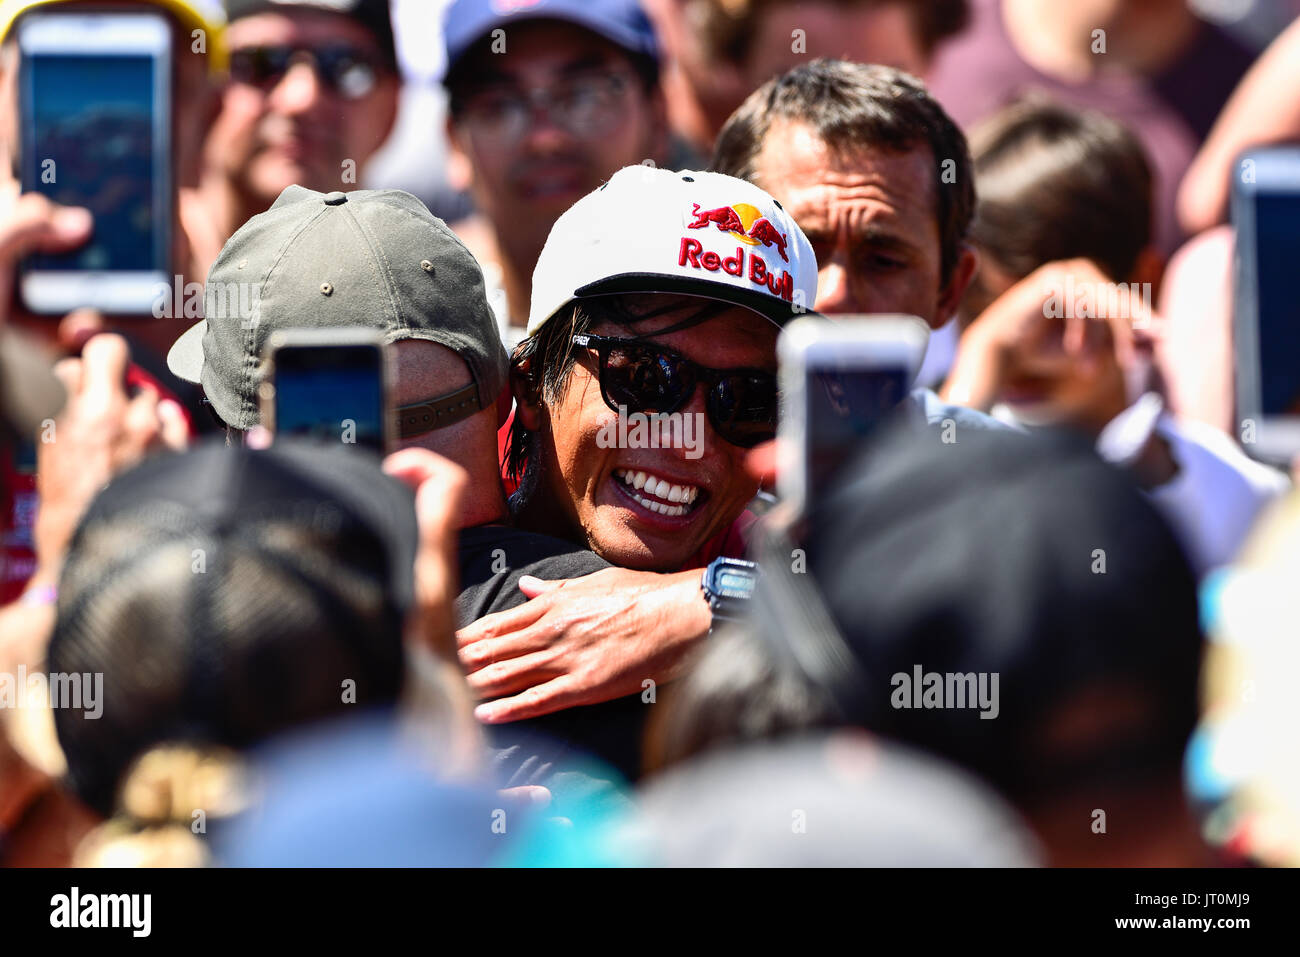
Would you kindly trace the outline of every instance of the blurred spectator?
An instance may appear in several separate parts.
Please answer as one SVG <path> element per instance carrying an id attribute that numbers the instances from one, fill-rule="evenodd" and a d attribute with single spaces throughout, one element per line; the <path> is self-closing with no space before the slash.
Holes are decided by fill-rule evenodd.
<path id="1" fill-rule="evenodd" d="M 775 78 L 753 93 L 727 122 L 719 137 L 712 168 L 750 181 L 771 192 L 805 232 L 813 246 L 819 270 L 815 309 L 825 314 L 901 313 L 919 316 L 934 331 L 928 351 L 946 356 L 952 348 L 949 325 L 976 270 L 976 258 L 966 239 L 975 204 L 974 179 L 965 136 L 917 80 L 891 68 L 820 59 Z M 999 429 L 999 423 L 973 410 L 944 403 L 919 380 L 909 399 L 932 425 L 951 419 L 959 426 Z M 928 355 L 927 362 L 942 369 L 944 362 Z"/>
<path id="2" fill-rule="evenodd" d="M 97 677 L 94 698 L 56 704 L 53 712 L 72 790 L 99 814 L 111 811 L 133 762 L 156 746 L 172 741 L 198 747 L 246 748 L 283 729 L 331 715 L 392 707 L 404 685 L 422 710 L 427 746 L 442 775 L 474 772 L 479 758 L 463 684 L 453 672 L 407 667 L 406 660 L 449 655 L 450 635 L 425 632 L 432 611 L 428 586 L 447 577 L 448 569 L 420 567 L 445 560 L 458 499 L 454 467 L 444 462 L 432 467 L 418 491 L 425 500 L 413 522 L 410 490 L 379 473 L 377 464 L 348 451 L 282 441 L 271 450 L 232 450 L 214 442 L 185 455 L 154 460 L 118 478 L 95 500 L 73 542 L 60 584 L 59 613 L 47 656 L 51 673 Z M 412 686 L 431 677 L 439 683 L 433 695 L 416 696 Z M 449 605 L 451 594 L 441 589 L 435 600 Z"/>
<path id="3" fill-rule="evenodd" d="M 24 201 L 16 175 L 24 147 L 19 136 L 18 79 L 21 63 L 15 26 L 29 10 L 54 13 L 155 10 L 172 24 L 174 77 L 172 128 L 175 187 L 172 265 L 182 289 L 186 279 L 200 281 L 207 268 L 202 256 L 206 228 L 196 194 L 202 167 L 200 144 L 217 108 L 212 79 L 225 64 L 223 33 L 219 24 L 207 18 L 197 5 L 186 0 L 108 0 L 104 3 L 69 0 L 6 2 L 0 12 L 0 135 L 3 139 L 4 162 L 0 164 L 0 204 L 8 211 Z M 63 318 L 31 314 L 17 298 L 11 306 L 6 292 L 9 321 L 73 354 L 95 333 L 111 331 L 128 339 L 134 360 L 132 383 L 147 383 L 187 406 L 198 399 L 169 376 L 162 358 L 182 327 L 171 315 L 107 316 L 82 308 Z M 75 224 L 68 212 L 62 225 L 69 241 L 49 251 L 74 249 L 91 236 L 92 224 L 84 219 Z M 201 46 L 195 42 L 194 30 L 205 39 Z"/>
<path id="4" fill-rule="evenodd" d="M 977 202 L 969 238 L 979 255 L 979 268 L 958 314 L 963 329 L 1011 283 L 1053 260 L 1090 258 L 1112 282 L 1159 285 L 1160 259 L 1152 245 L 1152 174 L 1140 141 L 1120 124 L 1102 114 L 1061 105 L 1041 97 L 1033 97 L 1002 110 L 973 129 L 970 136 Z"/>
<path id="5" fill-rule="evenodd" d="M 917 443 L 908 430 L 884 428 L 843 474 L 840 487 L 816 506 L 809 523 L 807 576 L 788 572 L 788 553 L 775 543 L 749 624 L 704 649 L 654 723 L 657 757 L 670 764 L 707 749 L 815 726 L 860 726 L 954 761 L 990 782 L 1025 815 L 1052 865 L 1203 865 L 1210 860 L 1181 789 L 1180 768 L 1185 743 L 1197 717 L 1197 688 L 1201 650 L 1194 579 L 1170 530 L 1132 484 L 1068 435 L 1026 437 L 998 432 L 969 433 L 955 444 Z M 774 674 L 803 692 L 786 691 L 780 711 L 769 696 Z"/>
<path id="6" fill-rule="evenodd" d="M 647 0 L 647 7 L 665 52 L 664 86 L 673 130 L 689 152 L 680 165 L 693 167 L 705 161 L 723 124 L 746 96 L 769 79 L 813 58 L 828 57 L 890 66 L 924 77 L 937 47 L 962 30 L 968 18 L 968 0 L 818 0 L 814 2 L 770 0 Z"/>
<path id="7" fill-rule="evenodd" d="M 931 89 L 960 124 L 968 127 L 1029 92 L 1040 91 L 1070 105 L 1096 109 L 1120 121 L 1140 138 L 1153 165 L 1155 185 L 1155 237 L 1158 250 L 1168 256 L 1182 237 L 1175 215 L 1176 189 L 1194 154 L 1232 90 L 1250 64 L 1255 54 L 1221 29 L 1198 18 L 1186 0 L 1083 0 L 1065 5 L 1046 5 L 1034 0 L 973 0 L 971 28 L 940 51 L 929 78 Z"/>
<path id="8" fill-rule="evenodd" d="M 448 135 L 453 149 L 452 183 L 471 192 L 476 213 L 453 226 L 483 266 L 491 300 L 509 346 L 522 337 L 528 315 L 533 271 L 550 229 L 559 215 L 625 165 L 664 163 L 667 140 L 664 102 L 658 85 L 659 53 L 651 27 L 637 0 L 556 0 L 500 5 L 488 0 L 458 0 L 450 6 L 444 30 L 447 47 L 445 85 L 449 95 Z"/>
<path id="9" fill-rule="evenodd" d="M 853 730 L 835 730 L 751 745 L 742 749 L 706 754 L 644 783 L 634 809 L 579 834 L 531 834 L 519 852 L 526 866 L 793 867 L 1028 867 L 1039 862 L 1035 841 L 1013 811 L 982 782 L 933 758 Z"/>
<path id="10" fill-rule="evenodd" d="M 542 806 L 513 807 L 500 793 L 479 781 L 450 778 L 431 760 L 427 750 L 381 715 L 331 721 L 285 735 L 254 751 L 245 770 L 247 790 L 261 795 L 255 806 L 226 822 L 214 836 L 214 855 L 222 867 L 479 867 L 499 865 L 503 855 L 534 825 Z"/>
<path id="11" fill-rule="evenodd" d="M 1213 228 L 1226 220 L 1234 165 L 1248 146 L 1300 140 L 1300 97 L 1296 96 L 1300 50 L 1300 22 L 1281 34 L 1239 84 L 1179 187 L 1178 207 L 1183 226 L 1190 232 L 1205 231 L 1187 243 L 1172 257 L 1162 295 L 1161 312 L 1169 321 L 1158 354 L 1172 404 L 1180 414 L 1234 434 L 1240 426 L 1235 417 L 1232 267 L 1233 232 L 1227 227 Z"/>
<path id="12" fill-rule="evenodd" d="M 1300 140 L 1300 20 L 1297 20 L 1277 39 L 1250 69 L 1233 92 L 1179 186 L 1178 193 L 1178 212 L 1183 228 L 1191 235 L 1226 221 L 1234 164 L 1247 147 Z"/>
<path id="13" fill-rule="evenodd" d="M 1297 616 L 1295 580 L 1300 553 L 1300 499 L 1293 495 L 1262 521 L 1235 565 L 1202 587 L 1202 604 L 1211 642 L 1205 664 L 1204 716 L 1188 755 L 1189 785 L 1208 812 L 1205 830 L 1208 839 L 1227 852 L 1242 855 L 1261 866 L 1300 867 L 1300 763 L 1290 735 L 1281 730 L 1296 727 L 1298 705 L 1289 678 L 1300 664 L 1299 651 L 1291 625 Z"/>
<path id="14" fill-rule="evenodd" d="M 388 137 L 394 125 L 401 82 L 387 0 L 226 0 L 230 76 L 221 96 L 220 112 L 207 135 L 202 195 L 206 210 L 203 261 L 210 265 L 229 236 L 250 217 L 267 209 L 287 186 L 296 184 L 323 191 L 353 189 L 363 180 L 366 164 Z"/>
<path id="15" fill-rule="evenodd" d="M 1083 430 L 1111 462 L 1132 468 L 1183 540 L 1199 574 L 1231 561 L 1259 511 L 1288 486 L 1283 475 L 1249 460 L 1223 433 L 1167 415 L 1153 367 L 1153 339 L 1165 325 L 1150 311 L 1157 256 L 1149 246 L 1151 178 L 1138 140 L 1103 115 L 1042 102 L 1029 102 L 1003 110 L 972 135 L 979 202 L 970 236 L 980 254 L 980 270 L 963 307 L 970 319 L 945 396 L 1026 425 L 1064 425 Z"/>

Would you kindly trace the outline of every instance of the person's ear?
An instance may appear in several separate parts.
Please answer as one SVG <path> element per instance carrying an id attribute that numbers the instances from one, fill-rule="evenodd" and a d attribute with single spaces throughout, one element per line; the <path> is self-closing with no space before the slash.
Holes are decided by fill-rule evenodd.
<path id="1" fill-rule="evenodd" d="M 973 247 L 966 243 L 962 243 L 948 283 L 941 291 L 932 323 L 932 328 L 937 329 L 943 326 L 956 314 L 964 296 L 976 273 L 979 261 L 978 256 Z"/>
<path id="2" fill-rule="evenodd" d="M 539 431 L 545 420 L 545 411 L 540 396 L 539 377 L 535 369 L 533 357 L 520 357 L 512 360 L 510 368 L 510 386 L 514 396 L 517 420 L 529 431 Z"/>

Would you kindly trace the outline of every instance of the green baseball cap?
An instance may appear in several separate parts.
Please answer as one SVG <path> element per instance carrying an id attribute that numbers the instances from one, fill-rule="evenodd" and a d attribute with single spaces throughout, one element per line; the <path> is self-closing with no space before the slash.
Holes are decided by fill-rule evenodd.
<path id="1" fill-rule="evenodd" d="M 286 188 L 268 210 L 250 219 L 227 241 L 206 278 L 204 320 L 184 333 L 168 353 L 168 366 L 178 377 L 201 384 L 216 413 L 230 426 L 246 430 L 259 423 L 258 393 L 264 349 L 271 334 L 277 330 L 363 326 L 380 330 L 388 342 L 410 339 L 428 340 L 453 350 L 470 366 L 479 410 L 494 405 L 507 380 L 508 358 L 485 293 L 481 267 L 462 242 L 413 195 L 396 189 L 322 193 L 296 185 Z"/>

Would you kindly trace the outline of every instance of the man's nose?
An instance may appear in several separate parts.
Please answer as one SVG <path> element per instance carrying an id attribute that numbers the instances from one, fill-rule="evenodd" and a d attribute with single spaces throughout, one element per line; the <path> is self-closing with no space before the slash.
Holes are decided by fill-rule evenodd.
<path id="1" fill-rule="evenodd" d="M 292 115 L 307 113 L 316 107 L 324 100 L 325 92 L 321 80 L 312 64 L 300 61 L 291 65 L 287 72 L 273 90 L 273 101 L 276 108 L 285 114 Z"/>
<path id="2" fill-rule="evenodd" d="M 552 106 L 534 103 L 530 105 L 523 137 L 526 148 L 532 152 L 549 152 L 568 145 L 574 140 L 574 136 L 554 118 Z"/>
<path id="3" fill-rule="evenodd" d="M 689 401 L 680 411 L 682 418 L 681 442 L 671 443 L 679 458 L 692 461 L 697 460 L 710 452 L 726 445 L 725 441 L 716 432 L 707 414 L 707 393 L 709 388 L 708 384 L 698 383 Z"/>
<path id="4" fill-rule="evenodd" d="M 837 314 L 856 313 L 865 311 L 855 291 L 856 284 L 852 281 L 849 269 L 840 257 L 836 257 L 823 266 L 819 271 L 818 282 L 818 293 L 814 307 L 819 312 L 826 314 Z"/>

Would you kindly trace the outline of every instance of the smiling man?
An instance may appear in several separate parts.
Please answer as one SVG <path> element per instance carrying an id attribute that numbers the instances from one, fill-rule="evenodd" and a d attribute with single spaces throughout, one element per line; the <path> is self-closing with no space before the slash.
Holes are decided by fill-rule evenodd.
<path id="1" fill-rule="evenodd" d="M 220 111 L 207 138 L 202 194 L 208 214 L 208 233 L 203 251 L 209 264 L 229 236 L 251 217 L 266 210 L 288 186 L 296 184 L 324 192 L 353 189 L 363 180 L 366 163 L 387 139 L 395 123 L 401 82 L 387 0 L 224 0 L 229 22 L 226 38 L 230 53 L 230 78 L 222 93 Z"/>
<path id="2" fill-rule="evenodd" d="M 549 230 L 561 213 L 624 165 L 662 161 L 667 142 L 666 110 L 658 87 L 659 65 L 656 38 L 637 0 L 458 0 L 449 7 L 445 28 L 447 66 L 443 82 L 449 94 L 448 136 L 452 150 L 452 184 L 470 191 L 477 213 L 453 227 L 483 265 L 490 299 L 519 338 L 529 313 L 530 278 Z"/>
<path id="3" fill-rule="evenodd" d="M 756 186 L 717 174 L 630 167 L 578 202 L 557 221 L 537 263 L 528 337 L 514 353 L 512 376 L 518 408 L 511 443 L 511 468 L 521 480 L 517 517 L 521 526 L 585 544 L 610 563 L 632 569 L 672 571 L 705 563 L 725 550 L 726 534 L 758 488 L 742 467 L 746 451 L 775 435 L 777 409 L 775 344 L 780 325 L 808 308 L 817 295 L 816 261 L 806 238 L 781 206 Z M 694 415 L 703 441 L 656 448 L 637 441 L 609 448 L 608 436 L 636 434 L 613 426 L 617 417 L 678 414 Z"/>

